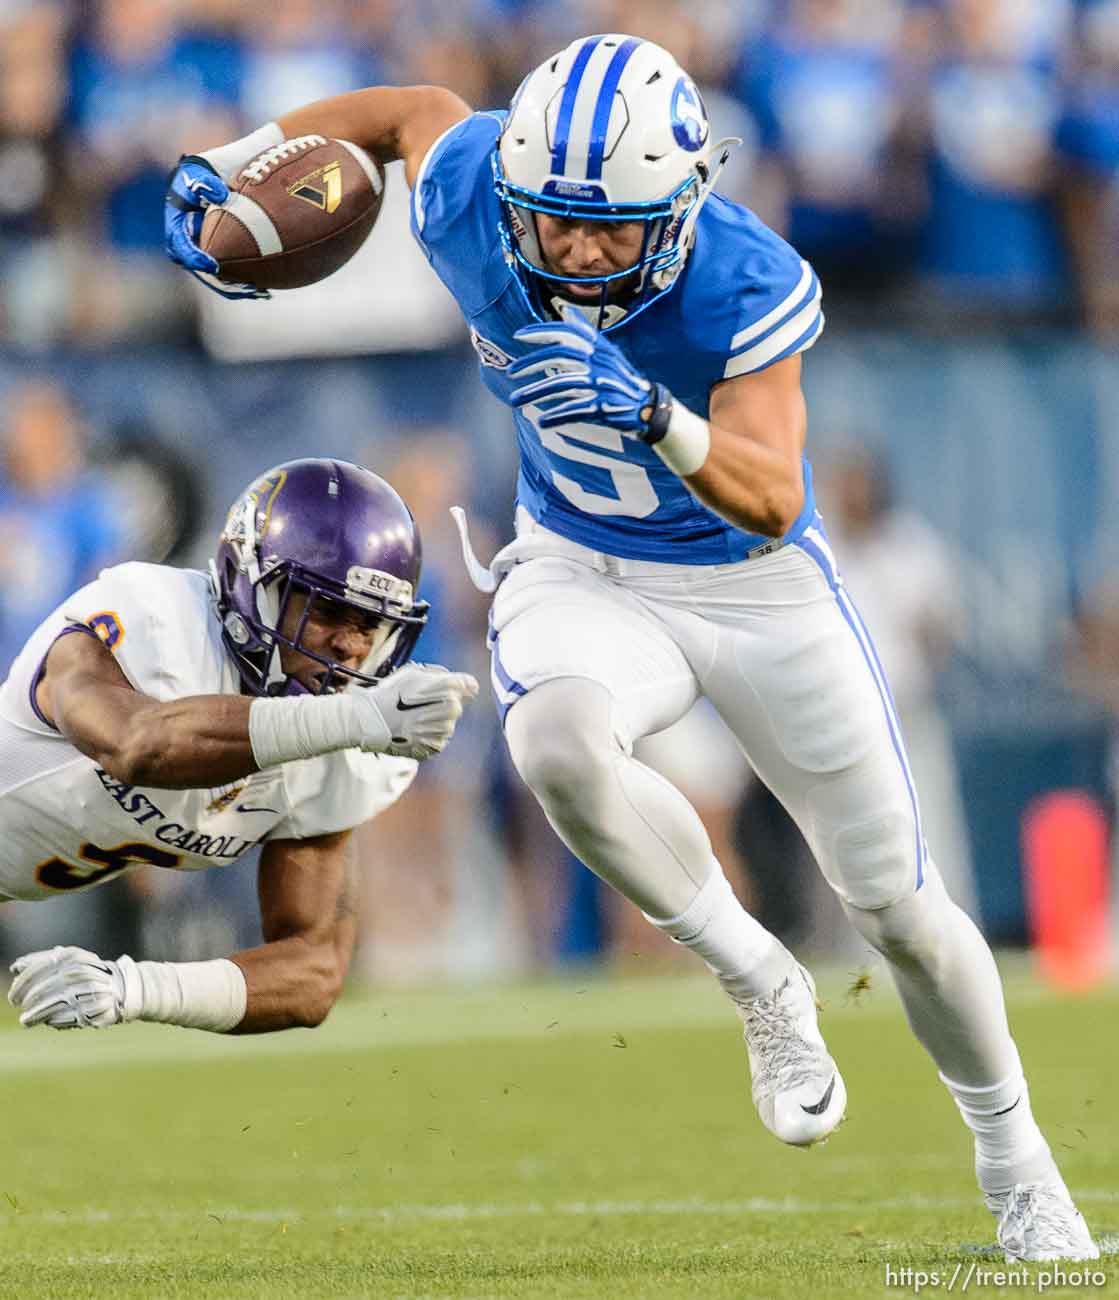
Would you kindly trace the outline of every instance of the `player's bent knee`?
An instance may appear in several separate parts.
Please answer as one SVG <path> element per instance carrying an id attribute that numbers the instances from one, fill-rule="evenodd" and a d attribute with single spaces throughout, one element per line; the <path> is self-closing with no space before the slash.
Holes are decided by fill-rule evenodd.
<path id="1" fill-rule="evenodd" d="M 513 761 L 523 780 L 545 805 L 586 797 L 607 765 L 616 742 L 610 727 L 611 699 L 605 688 L 586 679 L 563 679 L 543 684 L 531 691 L 510 710 L 506 723 L 506 735 Z"/>
<path id="2" fill-rule="evenodd" d="M 903 811 L 892 811 L 852 826 L 845 827 L 834 836 L 831 847 L 830 861 L 820 861 L 824 873 L 846 903 L 855 908 L 872 910 L 884 908 L 913 894 L 919 878 L 917 842 L 913 818 Z"/>
<path id="3" fill-rule="evenodd" d="M 847 915 L 861 935 L 894 966 L 904 969 L 935 972 L 948 951 L 945 940 L 952 928 L 952 918 L 949 914 L 954 908 L 944 891 L 934 867 L 929 863 L 929 875 L 921 888 L 886 906 L 871 909 L 845 904 Z"/>

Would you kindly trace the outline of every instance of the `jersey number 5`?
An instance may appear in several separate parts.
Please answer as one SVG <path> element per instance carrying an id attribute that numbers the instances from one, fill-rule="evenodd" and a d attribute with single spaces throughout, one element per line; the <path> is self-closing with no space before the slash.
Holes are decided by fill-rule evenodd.
<path id="1" fill-rule="evenodd" d="M 91 870 L 85 871 L 59 857 L 49 859 L 38 865 L 35 871 L 36 878 L 43 887 L 61 891 L 81 888 L 104 881 L 134 865 L 150 865 L 168 868 L 177 867 L 181 856 L 140 842 L 129 842 L 110 849 L 103 849 L 90 843 L 84 843 L 79 851 L 82 858 L 91 864 Z"/>
<path id="2" fill-rule="evenodd" d="M 563 434 L 555 429 L 541 429 L 537 421 L 538 410 L 532 406 L 523 408 L 535 427 L 542 443 L 548 450 L 566 459 L 601 468 L 609 472 L 617 498 L 589 491 L 573 479 L 552 469 L 553 481 L 560 492 L 580 510 L 593 515 L 623 515 L 641 519 L 655 512 L 661 503 L 645 468 L 639 464 L 606 456 L 572 442 L 571 438 L 620 453 L 625 453 L 625 443 L 621 432 L 607 427 L 588 424 L 565 425 Z"/>

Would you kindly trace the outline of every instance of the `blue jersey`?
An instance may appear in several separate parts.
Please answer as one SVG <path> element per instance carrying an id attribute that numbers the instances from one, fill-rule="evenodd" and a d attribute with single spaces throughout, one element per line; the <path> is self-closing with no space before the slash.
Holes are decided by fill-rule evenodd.
<path id="1" fill-rule="evenodd" d="M 819 284 L 810 266 L 745 208 L 712 195 L 698 217 L 694 247 L 677 285 L 609 336 L 639 371 L 663 384 L 692 410 L 707 416 L 711 386 L 722 380 L 762 369 L 813 345 L 823 326 Z M 521 461 L 517 500 L 542 526 L 593 549 L 624 557 L 688 564 L 716 564 L 738 560 L 770 538 L 738 529 L 704 506 L 646 444 L 611 429 L 586 423 L 541 430 L 535 407 L 514 410 Z M 486 386 L 505 403 L 517 383 L 508 377 L 509 365 L 531 349 L 513 338 L 517 329 L 536 322 L 519 282 L 507 264 L 499 234 L 500 207 L 492 179 L 491 158 L 505 115 L 479 112 L 451 128 L 431 147 L 412 192 L 412 229 L 425 254 L 466 315 Z M 804 461 L 805 507 L 787 537 L 796 538 L 811 520 L 815 508 L 808 461 Z"/>

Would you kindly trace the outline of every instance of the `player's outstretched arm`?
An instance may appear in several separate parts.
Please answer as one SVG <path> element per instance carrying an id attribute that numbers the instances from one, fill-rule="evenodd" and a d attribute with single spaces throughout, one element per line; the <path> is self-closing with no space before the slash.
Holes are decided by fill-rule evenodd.
<path id="1" fill-rule="evenodd" d="M 254 157 L 291 139 L 311 134 L 351 141 L 385 163 L 403 159 L 408 185 L 413 184 L 420 165 L 430 146 L 446 129 L 470 115 L 470 107 L 449 89 L 434 86 L 374 87 L 311 103 L 260 127 L 243 138 L 198 154 L 182 156 L 170 175 L 165 200 L 165 247 L 169 258 L 225 298 L 257 298 L 270 296 L 250 284 L 230 284 L 217 279 L 218 263 L 196 245 L 206 207 L 223 204 L 229 196 L 229 180 Z"/>
<path id="2" fill-rule="evenodd" d="M 264 846 L 259 864 L 259 890 L 265 944 L 221 959 L 196 962 L 135 961 L 126 955 L 111 961 L 79 947 L 60 947 L 28 954 L 13 962 L 9 1001 L 21 1011 L 20 1023 L 29 1028 L 42 1024 L 57 1029 L 102 1028 L 139 1019 L 213 1031 L 247 1033 L 317 1025 L 323 1021 L 341 991 L 355 940 L 359 882 L 350 830 L 301 840 L 282 840 Z"/>
<path id="3" fill-rule="evenodd" d="M 227 695 L 195 696 L 161 702 L 133 688 L 111 653 L 97 638 L 76 631 L 60 637 L 50 649 L 35 698 L 41 713 L 79 750 L 124 784 L 170 789 L 208 788 L 235 781 L 261 769 L 346 748 L 356 748 L 422 760 L 442 750 L 452 736 L 465 702 L 478 694 L 474 677 L 426 665 L 406 665 L 373 688 L 355 688 L 337 695 L 266 699 Z"/>
<path id="4" fill-rule="evenodd" d="M 414 86 L 410 87 L 374 87 L 352 92 L 306 105 L 277 119 L 277 125 L 286 140 L 312 133 L 353 142 L 385 163 L 403 159 L 408 183 L 412 185 L 424 157 L 433 143 L 450 127 L 470 115 L 470 107 L 453 92 L 438 86 Z"/>

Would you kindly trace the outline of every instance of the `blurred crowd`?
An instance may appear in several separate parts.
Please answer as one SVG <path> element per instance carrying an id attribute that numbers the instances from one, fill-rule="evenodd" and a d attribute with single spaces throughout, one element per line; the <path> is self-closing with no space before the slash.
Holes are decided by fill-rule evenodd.
<path id="1" fill-rule="evenodd" d="M 989 658 L 1012 659 L 1038 628 L 1035 675 L 1057 678 L 1064 629 L 1070 682 L 1118 714 L 1117 530 L 1108 527 L 1119 458 L 1089 449 L 1090 410 L 1119 410 L 1119 378 L 1107 359 L 1119 330 L 1119 0 L 464 0 L 453 6 L 416 0 L 0 0 L 0 674 L 38 620 L 102 566 L 128 557 L 204 565 L 222 510 L 248 477 L 291 455 L 329 453 L 365 461 L 395 482 L 416 513 L 427 542 L 423 591 L 435 610 L 418 656 L 485 674 L 484 604 L 464 581 L 446 506 L 470 500 L 496 546 L 506 539 L 514 473 L 506 412 L 485 407 L 455 312 L 418 252 L 410 263 L 402 185 L 391 186 L 370 244 L 329 290 L 330 331 L 314 326 L 317 286 L 277 298 L 255 318 L 196 289 L 162 254 L 162 203 L 167 171 L 178 156 L 224 142 L 304 102 L 370 84 L 443 83 L 477 107 L 503 106 L 528 69 L 578 34 L 624 30 L 664 43 L 700 82 L 716 135 L 743 139 L 722 186 L 787 236 L 821 274 L 835 344 L 815 362 L 814 439 L 828 524 L 892 678 L 937 855 L 961 903 L 982 913 L 940 683 L 978 621 L 992 629 L 996 604 L 1008 612 Z M 483 699 L 451 748 L 364 837 L 368 890 L 360 968 L 375 978 L 423 978 L 517 968 L 612 950 L 624 959 L 671 956 L 631 908 L 620 907 L 560 845 L 509 766 L 493 712 Z M 701 708 L 641 752 L 694 800 L 741 896 L 769 927 L 800 948 L 837 954 L 848 931 L 794 827 L 750 771 L 718 719 Z M 83 896 L 3 909 L 0 949 L 69 941 L 190 958 L 253 942 L 255 904 L 248 874 L 151 872 Z M 1003 339 L 1027 325 L 1086 333 L 1075 356 L 1100 363 L 1086 381 L 1064 375 L 1059 398 L 1033 393 Z M 1061 589 L 1044 564 L 1076 566 L 1090 549 L 1098 564 L 1078 618 L 1067 625 L 1033 591 Z M 844 346 L 844 323 L 938 332 L 903 358 Z M 954 462 L 945 425 L 980 425 L 988 461 Z M 977 509 L 1006 542 L 1006 556 L 966 552 Z M 318 356 L 326 351 L 391 354 L 384 361 L 281 366 L 275 358 Z M 230 377 L 199 354 L 200 337 L 213 356 L 260 361 Z M 912 436 L 918 380 L 930 386 L 919 438 Z M 985 573 L 995 599 L 959 606 Z M 1105 507 L 1075 478 L 1094 463 Z M 1038 483 L 1020 532 L 1021 477 Z M 919 495 L 950 538 L 908 508 Z M 1069 456 L 1027 463 L 1060 439 Z M 1075 520 L 1040 504 L 1073 500 Z M 1062 543 L 1035 555 L 1033 533 Z M 1062 354 L 1054 349 L 1047 374 L 1061 380 Z M 911 480 L 899 494 L 891 469 Z"/>
<path id="2" fill-rule="evenodd" d="M 467 0 L 452 7 L 425 0 L 275 0 L 266 6 L 225 0 L 0 0 L 0 256 L 6 268 L 0 299 L 0 338 L 28 347 L 64 340 L 87 345 L 191 334 L 190 295 L 167 291 L 172 271 L 161 256 L 161 201 L 167 169 L 179 154 L 224 142 L 302 102 L 369 84 L 442 83 L 480 107 L 503 106 L 523 74 L 548 53 L 580 33 L 621 29 L 661 41 L 703 86 L 715 124 L 745 141 L 726 183 L 815 263 L 831 302 L 928 323 L 1078 321 L 1104 333 L 1119 327 L 1119 0 Z"/>

